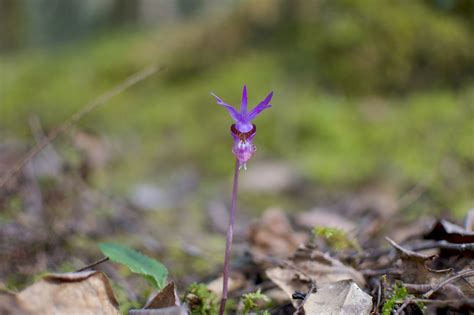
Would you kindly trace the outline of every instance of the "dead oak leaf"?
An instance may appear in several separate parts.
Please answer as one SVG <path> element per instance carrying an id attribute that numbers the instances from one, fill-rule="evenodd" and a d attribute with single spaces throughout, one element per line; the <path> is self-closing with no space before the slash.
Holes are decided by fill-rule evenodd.
<path id="1" fill-rule="evenodd" d="M 421 254 L 407 249 L 401 246 L 391 239 L 390 238 L 386 238 L 389 243 L 395 248 L 402 263 L 401 278 L 403 282 L 414 284 L 433 284 L 435 283 L 451 272 L 451 269 L 439 270 L 435 270 L 429 267 L 429 265 L 437 256 L 430 256 Z"/>
<path id="2" fill-rule="evenodd" d="M 305 233 L 299 233 L 294 231 L 285 213 L 280 209 L 273 208 L 265 211 L 261 220 L 257 223 L 252 225 L 249 230 L 249 236 L 250 250 L 255 260 L 259 262 L 265 261 L 267 257 L 278 258 L 287 258 L 297 247 L 308 239 L 308 235 Z"/>
<path id="3" fill-rule="evenodd" d="M 159 292 L 145 305 L 144 309 L 157 309 L 176 306 L 180 306 L 180 301 L 176 289 L 175 285 L 173 281 L 171 281 Z"/>
<path id="4" fill-rule="evenodd" d="M 181 305 L 176 288 L 174 281 L 168 283 L 165 287 L 152 298 L 149 300 L 143 309 L 130 310 L 128 314 L 131 315 L 184 315 L 188 314 L 186 306 Z"/>
<path id="5" fill-rule="evenodd" d="M 0 310 L 6 308 L 6 314 L 27 314 L 31 315 L 40 314 L 46 314 L 57 315 L 55 314 L 86 315 L 90 314 L 119 315 L 118 305 L 107 277 L 102 272 L 94 271 L 85 271 L 84 272 L 57 274 L 51 274 L 38 281 L 17 294 L 11 295 L 8 301 L 0 301 Z M 9 309 L 8 303 L 16 308 L 13 311 Z"/>
<path id="6" fill-rule="evenodd" d="M 361 286 L 365 286 L 365 280 L 362 274 L 351 267 L 345 265 L 337 259 L 332 258 L 329 254 L 323 253 L 309 245 L 302 246 L 295 252 L 293 256 L 277 267 L 271 268 L 266 271 L 267 276 L 276 284 L 291 298 L 295 291 L 308 292 L 313 282 L 319 287 L 325 284 L 334 283 L 343 280 L 352 280 Z"/>
<path id="7" fill-rule="evenodd" d="M 38 282 L 28 287 L 17 295 L 21 305 L 26 309 L 31 311 L 35 314 L 118 314 L 118 304 L 116 300 L 111 286 L 105 274 L 97 271 L 86 271 L 85 272 L 58 274 L 52 274 L 45 277 Z"/>
<path id="8" fill-rule="evenodd" d="M 462 227 L 450 222 L 446 220 L 440 220 L 434 224 L 430 232 L 425 235 L 425 239 L 442 240 L 452 243 L 474 243 L 474 231 Z"/>
<path id="9" fill-rule="evenodd" d="M 352 280 L 343 280 L 333 283 L 328 283 L 320 287 L 317 292 L 310 295 L 305 302 L 303 307 L 306 315 L 314 314 L 323 315 L 330 315 L 334 314 L 345 315 L 369 315 L 373 306 L 372 297 L 366 293 Z"/>

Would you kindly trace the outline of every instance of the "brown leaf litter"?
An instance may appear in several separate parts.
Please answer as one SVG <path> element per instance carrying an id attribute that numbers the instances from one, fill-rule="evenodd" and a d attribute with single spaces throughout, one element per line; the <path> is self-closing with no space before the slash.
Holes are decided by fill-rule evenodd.
<path id="1" fill-rule="evenodd" d="M 369 241 L 360 241 L 368 238 L 359 226 L 360 232 L 351 236 L 360 243 L 360 250 L 349 249 L 339 250 L 330 247 L 330 243 L 318 241 L 321 236 L 312 236 L 292 224 L 293 220 L 280 209 L 267 210 L 260 221 L 250 227 L 247 252 L 242 253 L 235 262 L 231 279 L 230 297 L 238 300 L 243 294 L 261 289 L 263 293 L 272 297 L 274 306 L 269 310 L 271 314 L 357 314 L 364 315 L 381 313 L 384 306 L 394 295 L 398 288 L 405 288 L 407 293 L 394 301 L 392 313 L 410 315 L 421 314 L 420 302 L 425 306 L 424 313 L 429 314 L 470 314 L 474 309 L 474 263 L 471 257 L 474 252 L 473 232 L 468 227 L 473 225 L 468 221 L 465 228 L 445 220 L 436 221 L 432 228 L 419 237 L 399 242 L 384 238 L 382 233 L 372 234 Z M 0 292 L 0 314 L 118 314 L 118 306 L 106 275 L 95 270 L 75 273 L 49 275 L 18 293 Z M 188 313 L 187 307 L 180 302 L 175 284 L 171 282 L 153 297 L 142 309 L 130 310 L 129 314 L 183 315 Z M 220 294 L 222 283 L 219 270 L 207 287 Z"/>
<path id="2" fill-rule="evenodd" d="M 46 276 L 41 280 L 28 287 L 16 294 L 0 294 L 0 309 L 2 314 L 28 315 L 43 314 L 60 315 L 58 314 L 85 315 L 90 314 L 119 315 L 118 304 L 116 300 L 111 287 L 105 274 L 97 271 L 85 271 L 77 273 L 51 274 Z"/>

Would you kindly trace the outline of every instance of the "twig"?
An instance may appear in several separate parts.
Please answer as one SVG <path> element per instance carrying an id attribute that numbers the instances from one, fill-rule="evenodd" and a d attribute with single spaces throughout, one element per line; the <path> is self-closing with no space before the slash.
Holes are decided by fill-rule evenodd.
<path id="1" fill-rule="evenodd" d="M 460 299 L 438 300 L 426 299 L 414 298 L 410 298 L 404 300 L 396 301 L 396 303 L 404 305 L 407 300 L 408 304 L 415 303 L 431 304 L 440 307 L 457 307 L 461 306 L 474 307 L 474 299 Z"/>
<path id="2" fill-rule="evenodd" d="M 435 177 L 436 174 L 433 172 L 424 177 L 414 186 L 407 192 L 402 195 L 398 200 L 399 208 L 402 209 L 407 207 L 411 205 L 415 202 L 423 195 L 426 190 L 426 185 L 432 182 Z"/>
<path id="3" fill-rule="evenodd" d="M 469 269 L 471 270 L 466 270 L 456 275 L 452 276 L 437 284 L 435 287 L 424 294 L 423 295 L 424 298 L 430 298 L 432 294 L 439 290 L 440 289 L 447 284 L 459 278 L 470 277 L 474 276 L 474 269 Z"/>
<path id="4" fill-rule="evenodd" d="M 410 294 L 423 294 L 432 289 L 433 288 L 432 285 L 428 284 L 417 284 L 407 283 L 403 283 L 403 285 L 407 290 Z"/>
<path id="5" fill-rule="evenodd" d="M 132 75 L 124 81 L 110 90 L 101 95 L 87 104 L 85 106 L 56 128 L 52 130 L 49 134 L 33 147 L 4 175 L 0 179 L 0 188 L 3 188 L 9 181 L 13 177 L 34 157 L 50 143 L 56 139 L 59 136 L 67 131 L 86 115 L 95 109 L 99 106 L 104 104 L 112 98 L 132 86 L 140 82 L 164 68 L 162 67 L 154 65 Z"/>
<path id="6" fill-rule="evenodd" d="M 390 268 L 376 269 L 368 269 L 360 270 L 360 271 L 363 275 L 367 277 L 380 276 L 386 274 L 394 274 L 398 275 L 401 274 L 401 270 L 399 268 L 389 267 Z"/>
<path id="7" fill-rule="evenodd" d="M 474 251 L 474 243 L 464 243 L 460 244 L 456 243 L 450 243 L 446 241 L 442 240 L 442 241 L 429 242 L 422 244 L 413 247 L 412 251 L 417 251 L 436 248 L 453 250 L 460 251 Z"/>
<path id="8" fill-rule="evenodd" d="M 432 183 L 433 181 L 438 175 L 441 162 L 444 155 L 443 152 L 436 157 L 437 161 L 436 165 L 437 165 L 436 169 L 427 174 L 417 183 L 408 191 L 401 196 L 398 200 L 398 209 L 406 208 L 414 203 L 426 192 L 427 188 L 426 186 Z M 458 119 L 454 120 L 451 128 L 447 131 L 448 139 L 454 137 L 455 137 L 457 131 L 455 127 L 462 127 L 462 124 L 455 124 L 462 119 L 462 113 Z M 441 152 L 447 151 L 451 144 L 447 141 L 443 144 L 445 144 L 445 148 L 442 148 Z"/>
<path id="9" fill-rule="evenodd" d="M 382 286 L 380 282 L 381 281 L 378 281 L 377 298 L 376 306 L 375 310 L 378 310 L 381 300 L 382 296 Z"/>
<path id="10" fill-rule="evenodd" d="M 438 248 L 441 249 L 446 249 L 458 251 L 474 251 L 474 243 L 466 243 L 462 244 L 452 243 L 442 240 L 443 241 L 429 241 L 409 246 L 407 245 L 403 247 L 404 249 L 416 252 L 419 251 Z M 396 251 L 392 248 L 388 248 L 384 249 L 377 249 L 372 252 L 367 254 L 364 258 L 370 258 L 375 259 L 388 254 Z"/>
<path id="11" fill-rule="evenodd" d="M 389 237 L 385 237 L 385 238 L 390 244 L 393 247 L 399 252 L 401 252 L 401 255 L 407 255 L 411 256 L 424 258 L 425 256 L 412 250 L 406 248 L 400 245 L 390 238 Z"/>
<path id="12" fill-rule="evenodd" d="M 96 266 L 109 260 L 109 258 L 108 257 L 104 257 L 86 266 L 75 271 L 75 272 L 79 272 L 84 271 Z"/>
<path id="13" fill-rule="evenodd" d="M 305 295 L 304 298 L 297 308 L 293 314 L 294 315 L 296 315 L 303 314 L 304 306 L 308 299 L 310 295 L 316 292 L 317 292 L 317 288 L 316 284 L 312 279 L 311 281 L 311 286 L 310 288 Z"/>
<path id="14" fill-rule="evenodd" d="M 402 305 L 398 308 L 395 314 L 396 315 L 397 315 L 401 314 L 404 309 L 411 303 L 412 303 L 412 301 L 408 299 L 409 300 L 405 300 Z"/>

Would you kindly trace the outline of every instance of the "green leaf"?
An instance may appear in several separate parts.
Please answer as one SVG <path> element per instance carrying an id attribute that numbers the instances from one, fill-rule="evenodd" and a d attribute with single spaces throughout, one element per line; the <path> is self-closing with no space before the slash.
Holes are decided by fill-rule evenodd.
<path id="1" fill-rule="evenodd" d="M 156 260 L 142 254 L 128 247 L 122 245 L 111 243 L 100 243 L 99 247 L 102 253 L 112 261 L 125 265 L 133 272 L 142 275 L 154 285 L 159 291 L 164 287 L 168 273 L 167 268 L 162 264 Z"/>

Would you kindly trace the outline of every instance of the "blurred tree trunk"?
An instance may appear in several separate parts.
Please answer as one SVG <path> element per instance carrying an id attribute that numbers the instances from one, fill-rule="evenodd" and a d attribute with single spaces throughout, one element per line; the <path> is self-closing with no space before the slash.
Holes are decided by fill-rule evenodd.
<path id="1" fill-rule="evenodd" d="M 120 0 L 115 0 L 112 8 L 111 17 L 112 24 L 117 25 L 124 25 L 124 24 L 137 22 L 138 18 L 139 9 L 140 1 Z"/>
<path id="2" fill-rule="evenodd" d="M 18 47 L 22 44 L 23 39 L 23 35 L 24 17 L 22 8 L 23 2 L 15 0 L 0 0 L 0 51 L 8 51 L 14 49 Z"/>

